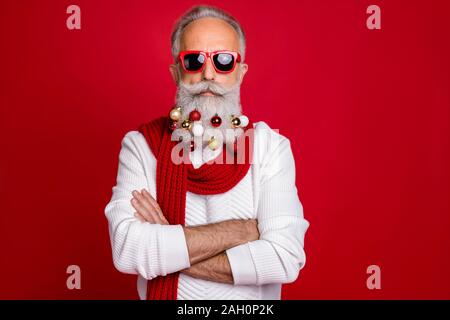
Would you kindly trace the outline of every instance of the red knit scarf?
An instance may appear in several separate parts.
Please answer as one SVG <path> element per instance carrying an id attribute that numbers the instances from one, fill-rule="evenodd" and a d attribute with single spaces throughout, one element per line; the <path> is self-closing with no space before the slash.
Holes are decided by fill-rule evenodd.
<path id="1" fill-rule="evenodd" d="M 170 225 L 185 224 L 186 191 L 198 194 L 207 195 L 223 193 L 231 189 L 245 176 L 249 169 L 253 154 L 253 130 L 247 131 L 249 128 L 253 128 L 253 123 L 249 122 L 245 130 L 246 134 L 242 134 L 239 138 L 245 140 L 245 154 L 234 158 L 234 163 L 226 163 L 226 154 L 231 155 L 229 150 L 224 144 L 221 154 L 217 157 L 222 157 L 223 163 L 206 163 L 196 170 L 191 163 L 174 164 L 171 159 L 172 148 L 179 142 L 171 140 L 171 134 L 168 117 L 160 117 L 139 127 L 139 131 L 145 136 L 147 142 L 157 161 L 156 174 L 156 195 L 157 201 Z M 179 271 L 165 276 L 159 276 L 149 281 L 147 287 L 147 298 L 153 300 L 177 300 L 177 294 Z M 236 159 L 245 160 L 244 164 Z M 244 139 L 246 135 L 249 139 Z"/>

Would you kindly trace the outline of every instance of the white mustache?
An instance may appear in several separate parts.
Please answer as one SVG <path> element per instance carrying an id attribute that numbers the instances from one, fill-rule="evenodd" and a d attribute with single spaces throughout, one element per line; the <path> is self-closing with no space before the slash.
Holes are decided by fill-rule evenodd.
<path id="1" fill-rule="evenodd" d="M 221 96 L 225 96 L 230 93 L 235 89 L 238 84 L 228 88 L 213 81 L 207 80 L 205 80 L 191 85 L 180 82 L 180 86 L 181 86 L 192 96 L 198 95 L 202 93 L 202 92 L 209 91 L 216 95 Z"/>

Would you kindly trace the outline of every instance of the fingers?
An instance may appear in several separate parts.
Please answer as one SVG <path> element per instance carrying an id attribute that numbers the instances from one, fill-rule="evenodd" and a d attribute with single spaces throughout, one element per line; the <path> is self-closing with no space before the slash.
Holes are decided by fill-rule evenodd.
<path id="1" fill-rule="evenodd" d="M 146 221 L 144 217 L 140 214 L 137 212 L 135 212 L 134 215 L 140 222 L 144 222 Z"/>
<path id="2" fill-rule="evenodd" d="M 160 219 L 158 213 L 152 208 L 147 205 L 140 199 L 144 198 L 137 191 L 133 191 L 133 196 L 135 196 L 131 199 L 131 203 L 133 207 L 137 210 L 137 212 L 145 218 L 145 220 L 151 223 L 157 223 Z"/>
<path id="3" fill-rule="evenodd" d="M 145 218 L 145 220 L 151 223 L 164 224 L 169 224 L 167 220 L 163 214 L 161 209 L 156 201 L 147 190 L 143 189 L 141 193 L 135 190 L 132 192 L 133 198 L 131 201 L 133 207 L 137 210 L 139 214 Z"/>
<path id="4" fill-rule="evenodd" d="M 149 201 L 139 192 L 135 190 L 135 191 L 132 192 L 132 196 L 133 195 L 135 199 L 137 199 L 139 204 L 145 208 L 148 212 L 152 212 L 156 211 L 155 209 Z"/>
<path id="5" fill-rule="evenodd" d="M 160 208 L 158 203 L 157 202 L 146 189 L 142 189 L 142 191 L 141 191 L 143 196 L 146 200 L 147 201 L 157 210 L 159 214 L 162 214 L 162 210 Z"/>
<path id="6" fill-rule="evenodd" d="M 131 203 L 134 209 L 138 211 L 135 214 L 136 217 L 140 217 L 144 218 L 144 220 L 149 222 L 152 223 L 156 223 L 154 218 L 153 218 L 151 214 L 146 208 L 142 206 L 136 198 L 132 198 Z"/>
<path id="7" fill-rule="evenodd" d="M 158 214 L 160 219 L 166 222 L 166 224 L 168 224 L 167 220 L 164 215 L 158 203 L 157 202 L 146 189 L 142 189 L 142 194 L 147 201 L 155 208 Z"/>

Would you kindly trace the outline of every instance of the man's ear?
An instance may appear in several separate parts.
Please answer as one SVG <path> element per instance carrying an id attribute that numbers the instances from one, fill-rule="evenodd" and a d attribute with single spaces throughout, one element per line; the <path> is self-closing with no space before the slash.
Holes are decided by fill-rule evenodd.
<path id="1" fill-rule="evenodd" d="M 172 64 L 169 66 L 169 70 L 176 85 L 178 85 L 179 77 L 178 66 L 176 64 Z"/>
<path id="2" fill-rule="evenodd" d="M 241 71 L 239 75 L 239 81 L 241 84 L 245 75 L 248 70 L 248 64 L 245 63 L 241 63 L 240 65 Z"/>

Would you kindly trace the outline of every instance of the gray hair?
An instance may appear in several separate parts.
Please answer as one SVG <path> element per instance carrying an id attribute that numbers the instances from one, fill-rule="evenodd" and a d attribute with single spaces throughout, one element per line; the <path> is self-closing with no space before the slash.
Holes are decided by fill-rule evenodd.
<path id="1" fill-rule="evenodd" d="M 173 31 L 171 37 L 171 51 L 175 62 L 177 62 L 178 55 L 180 51 L 180 41 L 182 33 L 185 27 L 190 23 L 196 20 L 207 17 L 211 17 L 220 19 L 226 22 L 234 28 L 237 33 L 239 37 L 240 48 L 239 52 L 241 56 L 241 61 L 243 62 L 245 58 L 246 42 L 245 34 L 244 33 L 239 22 L 232 16 L 228 13 L 223 10 L 213 6 L 200 5 L 192 8 L 182 16 L 180 18 L 176 23 Z"/>

